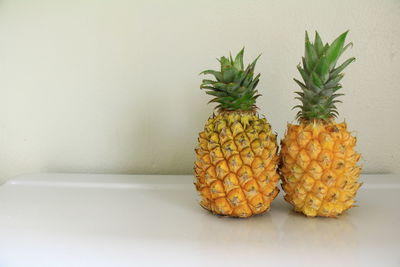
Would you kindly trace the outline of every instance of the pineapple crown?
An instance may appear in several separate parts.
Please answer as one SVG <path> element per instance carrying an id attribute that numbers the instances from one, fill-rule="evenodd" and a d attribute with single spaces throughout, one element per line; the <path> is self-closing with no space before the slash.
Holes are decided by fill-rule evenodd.
<path id="1" fill-rule="evenodd" d="M 210 70 L 205 70 L 199 74 L 210 74 L 214 76 L 216 80 L 203 79 L 200 88 L 202 89 L 206 89 L 208 95 L 211 95 L 215 97 L 208 103 L 214 102 L 218 103 L 215 109 L 230 111 L 240 110 L 243 111 L 250 111 L 256 109 L 256 100 L 260 95 L 256 89 L 255 89 L 259 81 L 260 74 L 257 74 L 254 78 L 254 69 L 259 56 L 250 64 L 244 69 L 243 59 L 244 47 L 236 56 L 234 60 L 230 54 L 229 58 L 223 57 L 217 60 L 220 62 L 221 67 L 220 71 Z"/>
<path id="2" fill-rule="evenodd" d="M 293 108 L 301 108 L 297 115 L 297 119 L 304 120 L 322 120 L 326 121 L 338 116 L 337 108 L 335 104 L 341 102 L 336 98 L 344 94 L 338 94 L 337 91 L 343 86 L 338 82 L 345 76 L 341 72 L 351 63 L 356 60 L 354 57 L 350 58 L 343 62 L 340 66 L 336 67 L 336 63 L 345 50 L 353 45 L 351 43 L 344 45 L 348 30 L 337 38 L 330 44 L 327 43 L 324 45 L 317 31 L 315 34 L 315 39 L 314 44 L 310 42 L 307 31 L 305 38 L 305 54 L 302 60 L 302 66 L 300 63 L 297 68 L 301 75 L 304 82 L 294 79 L 294 80 L 300 87 L 302 91 L 294 92 L 299 96 L 295 98 L 299 100 L 303 103 Z"/>

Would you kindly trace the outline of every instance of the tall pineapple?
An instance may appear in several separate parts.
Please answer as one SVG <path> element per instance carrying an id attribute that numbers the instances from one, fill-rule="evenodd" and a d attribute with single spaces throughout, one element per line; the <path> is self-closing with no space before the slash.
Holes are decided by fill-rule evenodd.
<path id="1" fill-rule="evenodd" d="M 305 55 L 302 59 L 302 64 L 297 67 L 304 82 L 294 79 L 301 89 L 296 93 L 301 104 L 295 107 L 300 109 L 297 114 L 298 124 L 288 124 L 286 135 L 282 141 L 281 160 L 282 187 L 286 194 L 284 199 L 294 206 L 295 211 L 303 213 L 308 216 L 318 216 L 335 217 L 353 206 L 355 202 L 354 197 L 361 184 L 358 181 L 361 168 L 356 165 L 361 155 L 355 152 L 356 139 L 348 130 L 345 122 L 339 123 L 335 122 L 338 112 L 335 104 L 342 101 L 336 99 L 343 94 L 337 93 L 342 87 L 339 82 L 344 75 L 341 71 L 355 60 L 354 56 L 337 66 L 337 61 L 346 49 L 353 44 L 345 44 L 347 32 L 342 34 L 330 44 L 324 44 L 316 31 L 314 43 L 311 43 L 306 32 L 305 49 Z"/>
<path id="2" fill-rule="evenodd" d="M 217 102 L 216 111 L 207 121 L 203 131 L 199 133 L 198 146 L 195 150 L 196 154 L 195 171 L 196 180 L 195 185 L 201 197 L 200 205 L 204 208 L 217 214 L 235 217 L 248 217 L 252 215 L 262 213 L 268 210 L 272 201 L 278 193 L 277 185 L 279 178 L 277 171 L 277 165 L 278 159 L 277 152 L 276 135 L 272 132 L 271 127 L 265 118 L 260 118 L 256 111 L 256 99 L 260 96 L 256 88 L 259 81 L 260 74 L 254 75 L 255 67 L 258 57 L 244 69 L 243 58 L 244 50 L 240 50 L 235 59 L 223 57 L 219 59 L 221 67 L 220 71 L 206 70 L 201 73 L 214 75 L 215 80 L 206 79 L 202 81 L 201 88 L 206 89 L 208 94 L 214 97 L 210 102 Z"/>

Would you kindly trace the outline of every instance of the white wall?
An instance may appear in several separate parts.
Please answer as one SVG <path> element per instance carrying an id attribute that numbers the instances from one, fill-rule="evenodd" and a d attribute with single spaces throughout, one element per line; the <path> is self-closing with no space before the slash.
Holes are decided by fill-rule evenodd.
<path id="1" fill-rule="evenodd" d="M 400 84 L 400 0 L 348 1 L 344 0 L 326 1 L 238 1 L 234 0 L 216 1 L 130 1 L 126 0 L 110 1 L 88 0 L 79 1 L 23 0 L 2 0 L 0 4 L 0 179 L 4 180 L 21 173 L 40 172 L 175 173 L 191 173 L 196 135 L 212 111 L 212 105 L 205 105 L 209 99 L 199 88 L 201 78 L 198 73 L 207 68 L 218 68 L 216 58 L 246 46 L 246 59 L 251 60 L 259 53 L 264 53 L 256 69 L 263 74 L 258 88 L 264 95 L 258 102 L 261 112 L 266 114 L 276 131 L 282 136 L 286 123 L 292 121 L 295 115 L 291 108 L 295 104 L 293 91 L 297 88 L 291 77 L 298 76 L 296 67 L 303 53 L 304 30 L 318 30 L 327 42 L 346 30 L 351 29 L 348 40 L 354 42 L 354 47 L 345 56 L 357 56 L 357 62 L 348 67 L 343 83 L 345 96 L 339 110 L 359 139 L 358 150 L 363 153 L 364 172 L 400 172 L 400 127 L 399 122 Z"/>

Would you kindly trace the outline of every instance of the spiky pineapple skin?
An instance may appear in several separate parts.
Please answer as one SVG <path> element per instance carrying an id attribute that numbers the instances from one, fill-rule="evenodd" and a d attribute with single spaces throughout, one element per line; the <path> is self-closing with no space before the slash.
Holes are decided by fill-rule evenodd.
<path id="1" fill-rule="evenodd" d="M 277 187 L 279 180 L 277 169 L 278 160 L 276 137 L 265 118 L 261 118 L 254 112 L 232 111 L 234 112 L 222 112 L 209 118 L 203 131 L 199 133 L 198 146 L 195 150 L 196 154 L 195 171 L 196 180 L 195 185 L 201 197 L 200 206 L 216 214 L 234 217 L 247 217 L 267 211 L 272 201 L 280 191 Z"/>
<path id="2" fill-rule="evenodd" d="M 332 120 L 328 122 L 315 121 L 301 122 L 298 125 L 288 124 L 287 132 L 283 140 L 280 155 L 281 164 L 280 169 L 282 180 L 282 187 L 286 194 L 284 199 L 293 205 L 295 211 L 299 212 L 311 217 L 317 216 L 330 217 L 336 217 L 346 210 L 354 206 L 356 193 L 361 185 L 358 181 L 361 168 L 357 165 L 360 155 L 355 151 L 356 139 L 347 129 L 346 123 L 337 123 Z"/>

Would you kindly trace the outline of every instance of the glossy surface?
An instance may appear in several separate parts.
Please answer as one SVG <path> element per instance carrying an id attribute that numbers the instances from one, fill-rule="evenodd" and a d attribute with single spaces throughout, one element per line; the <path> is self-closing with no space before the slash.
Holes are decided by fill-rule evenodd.
<path id="1" fill-rule="evenodd" d="M 321 218 L 307 218 L 292 211 L 290 206 L 282 200 L 282 192 L 274 202 L 269 213 L 245 219 L 235 219 L 216 216 L 199 207 L 197 193 L 193 187 L 193 176 L 138 176 L 67 174 L 47 174 L 16 177 L 0 187 L 0 267 L 26 266 L 33 267 L 75 266 L 260 266 L 400 266 L 400 232 L 398 224 L 400 220 L 400 178 L 394 176 L 364 175 L 361 180 L 365 182 L 357 197 L 360 207 L 354 208 L 337 219 Z"/>

